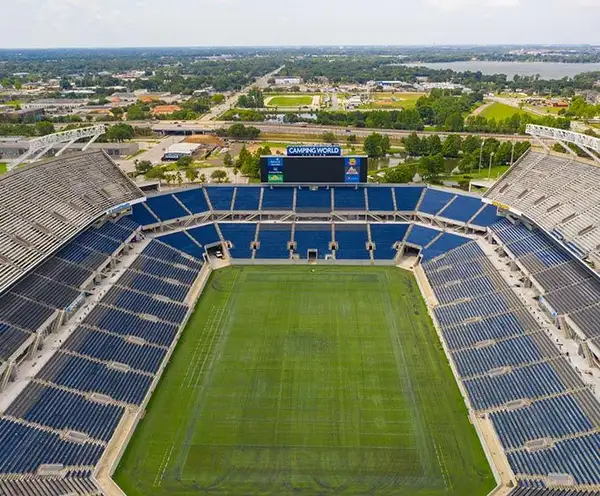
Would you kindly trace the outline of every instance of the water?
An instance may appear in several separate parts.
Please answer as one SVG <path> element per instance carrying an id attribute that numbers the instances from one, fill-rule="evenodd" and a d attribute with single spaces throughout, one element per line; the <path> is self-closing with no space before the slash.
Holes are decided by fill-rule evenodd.
<path id="1" fill-rule="evenodd" d="M 410 63 L 405 65 L 410 66 L 424 66 L 436 70 L 450 69 L 457 72 L 463 72 L 468 71 L 475 72 L 479 71 L 486 75 L 501 74 L 506 74 L 510 81 L 517 74 L 524 76 L 534 76 L 539 74 L 541 79 L 561 79 L 565 77 L 572 77 L 580 73 L 587 72 L 600 71 L 600 63 L 568 63 L 546 62 L 511 62 L 489 61 L 462 61 L 458 62 L 426 63 Z"/>

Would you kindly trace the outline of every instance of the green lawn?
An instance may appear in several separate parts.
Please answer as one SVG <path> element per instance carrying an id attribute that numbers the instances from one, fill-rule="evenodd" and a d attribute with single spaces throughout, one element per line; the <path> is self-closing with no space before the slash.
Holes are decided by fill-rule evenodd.
<path id="1" fill-rule="evenodd" d="M 227 495 L 338 494 L 365 495 L 369 494 L 485 496 L 495 483 L 413 276 L 395 267 L 252 266 L 226 268 L 212 275 L 165 374 L 114 476 L 128 496 L 219 494 Z"/>
<path id="2" fill-rule="evenodd" d="M 524 110 L 511 106 L 502 103 L 494 102 L 482 111 L 480 115 L 488 119 L 502 120 L 511 117 L 516 114 L 526 114 L 535 115 Z"/>
<path id="3" fill-rule="evenodd" d="M 405 109 L 414 108 L 418 99 L 422 96 L 426 96 L 426 93 L 407 92 L 402 93 L 382 92 L 380 93 L 376 92 L 372 94 L 373 102 L 361 106 L 360 108 L 373 109 Z"/>
<path id="4" fill-rule="evenodd" d="M 279 96 L 274 96 L 269 100 L 267 100 L 267 107 L 291 107 L 308 106 L 312 105 L 313 96 L 297 95 L 277 95 Z"/>
<path id="5" fill-rule="evenodd" d="M 8 167 L 7 163 L 1 162 L 0 163 L 0 174 L 7 172 L 7 167 Z"/>

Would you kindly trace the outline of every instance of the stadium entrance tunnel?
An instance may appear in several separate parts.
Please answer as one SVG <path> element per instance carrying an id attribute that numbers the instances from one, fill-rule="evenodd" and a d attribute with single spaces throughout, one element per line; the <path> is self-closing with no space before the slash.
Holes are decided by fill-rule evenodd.
<path id="1" fill-rule="evenodd" d="M 226 251 L 221 243 L 216 243 L 211 245 L 205 246 L 206 256 L 210 259 L 218 259 L 223 260 L 226 256 Z"/>

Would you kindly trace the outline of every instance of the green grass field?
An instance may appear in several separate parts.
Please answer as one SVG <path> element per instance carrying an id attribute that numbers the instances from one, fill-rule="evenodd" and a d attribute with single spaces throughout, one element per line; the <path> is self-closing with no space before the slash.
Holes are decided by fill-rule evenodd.
<path id="1" fill-rule="evenodd" d="M 480 115 L 488 119 L 502 120 L 511 117 L 516 114 L 526 114 L 535 115 L 524 110 L 508 105 L 502 103 L 494 102 L 482 111 Z"/>
<path id="2" fill-rule="evenodd" d="M 0 174 L 7 172 L 8 168 L 8 164 L 3 162 L 0 162 Z"/>
<path id="3" fill-rule="evenodd" d="M 484 496 L 496 485 L 413 276 L 394 267 L 310 267 L 271 266 L 265 267 L 229 267 L 213 274 L 184 333 L 169 366 L 114 476 L 128 496 L 218 494 L 228 495 L 335 494 L 364 495 L 371 494 Z"/>
<path id="4" fill-rule="evenodd" d="M 299 95 L 280 95 L 271 97 L 266 104 L 269 107 L 293 107 L 308 106 L 312 105 L 313 96 Z"/>
<path id="5" fill-rule="evenodd" d="M 426 93 L 408 92 L 397 93 L 387 92 L 376 92 L 372 94 L 374 101 L 368 104 L 363 105 L 359 108 L 372 109 L 407 109 L 414 108 L 418 99 L 421 97 L 426 95 Z"/>

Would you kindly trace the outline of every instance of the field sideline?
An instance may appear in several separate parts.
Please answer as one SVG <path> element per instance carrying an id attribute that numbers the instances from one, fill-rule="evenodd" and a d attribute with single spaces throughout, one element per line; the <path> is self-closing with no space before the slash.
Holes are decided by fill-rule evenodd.
<path id="1" fill-rule="evenodd" d="M 325 494 L 471 495 L 484 496 L 496 485 L 412 274 L 393 267 L 327 267 L 255 266 L 227 268 L 213 273 L 154 396 L 116 472 L 115 479 L 128 496 L 218 494 L 236 495 Z"/>

